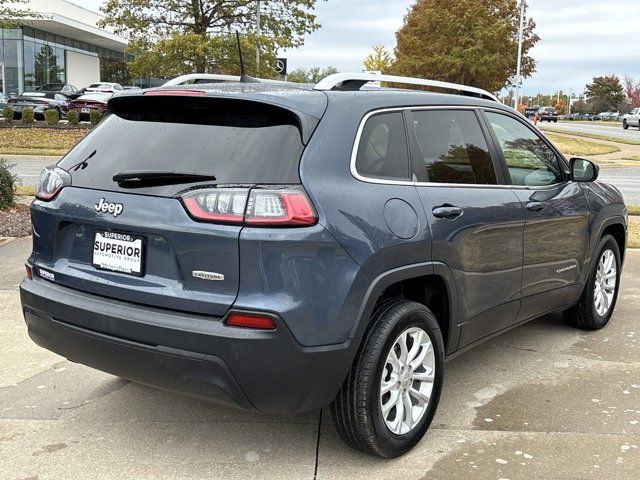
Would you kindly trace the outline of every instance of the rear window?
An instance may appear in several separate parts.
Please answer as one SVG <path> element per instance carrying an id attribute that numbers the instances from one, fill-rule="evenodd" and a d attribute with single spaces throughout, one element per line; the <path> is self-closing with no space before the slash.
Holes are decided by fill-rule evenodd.
<path id="1" fill-rule="evenodd" d="M 356 159 L 356 168 L 359 174 L 373 178 L 399 180 L 409 180 L 409 160 L 405 128 L 402 113 L 398 112 L 377 114 L 368 119 L 362 132 Z"/>
<path id="2" fill-rule="evenodd" d="M 215 184 L 287 184 L 300 182 L 298 168 L 303 145 L 296 115 L 285 109 L 256 102 L 205 98 L 165 97 L 145 97 L 121 98 L 110 105 L 109 113 L 98 126 L 81 141 L 58 165 L 71 173 L 73 186 L 118 191 L 125 191 L 113 181 L 113 175 L 118 172 L 136 170 L 164 171 L 216 176 Z M 162 195 L 172 195 L 185 188 L 185 184 L 169 187 L 151 187 L 136 189 L 136 193 L 148 193 Z M 75 169 L 88 157 L 87 167 Z"/>

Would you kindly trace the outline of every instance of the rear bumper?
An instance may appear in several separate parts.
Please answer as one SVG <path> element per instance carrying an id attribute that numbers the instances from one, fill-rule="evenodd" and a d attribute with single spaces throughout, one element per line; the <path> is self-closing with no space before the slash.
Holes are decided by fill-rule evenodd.
<path id="1" fill-rule="evenodd" d="M 36 277 L 32 280 L 24 280 L 20 288 L 23 311 L 30 336 L 35 343 L 76 362 L 134 381 L 245 409 L 274 413 L 291 413 L 314 409 L 327 405 L 338 391 L 355 355 L 354 344 L 309 348 L 300 346 L 281 320 L 277 319 L 278 328 L 274 331 L 258 331 L 228 327 L 218 318 L 147 307 L 109 299 L 66 288 Z"/>

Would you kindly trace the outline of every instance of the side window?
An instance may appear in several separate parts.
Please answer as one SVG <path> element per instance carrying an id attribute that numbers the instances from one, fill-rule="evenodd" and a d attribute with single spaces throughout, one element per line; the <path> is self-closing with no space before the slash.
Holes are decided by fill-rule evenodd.
<path id="1" fill-rule="evenodd" d="M 492 185 L 498 183 L 495 170 L 486 141 L 474 112 L 465 110 L 425 110 L 413 112 L 415 133 L 422 153 L 428 181 L 433 183 L 482 184 Z"/>
<path id="2" fill-rule="evenodd" d="M 367 120 L 361 136 L 356 159 L 356 169 L 362 176 L 392 179 L 409 180 L 409 158 L 403 117 L 401 111 L 374 115 Z"/>
<path id="3" fill-rule="evenodd" d="M 505 159 L 511 178 L 512 185 L 529 186 L 543 186 L 561 183 L 564 179 L 558 158 L 554 151 L 534 132 L 522 123 L 506 115 L 490 112 L 486 112 L 490 124 L 497 138 Z"/>

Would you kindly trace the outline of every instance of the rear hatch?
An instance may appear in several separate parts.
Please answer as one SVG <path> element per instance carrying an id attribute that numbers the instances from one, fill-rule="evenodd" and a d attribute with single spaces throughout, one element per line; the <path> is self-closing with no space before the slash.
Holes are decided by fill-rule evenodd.
<path id="1" fill-rule="evenodd" d="M 112 298 L 152 306 L 212 315 L 224 315 L 236 298 L 239 284 L 239 257 L 238 240 L 243 225 L 230 222 L 213 223 L 198 220 L 187 212 L 184 196 L 196 189 L 207 188 L 211 191 L 244 191 L 262 184 L 299 184 L 299 161 L 304 147 L 305 129 L 314 128 L 318 119 L 302 112 L 247 99 L 178 96 L 174 93 L 167 96 L 134 96 L 113 98 L 105 118 L 57 165 L 71 177 L 51 201 L 35 201 L 32 207 L 35 270 L 41 277 L 69 287 Z M 188 174 L 177 178 L 157 176 L 153 172 Z"/>

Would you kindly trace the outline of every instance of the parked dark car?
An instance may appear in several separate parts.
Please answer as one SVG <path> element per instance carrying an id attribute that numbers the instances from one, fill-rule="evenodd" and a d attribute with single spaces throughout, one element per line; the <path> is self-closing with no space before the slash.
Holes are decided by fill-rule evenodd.
<path id="1" fill-rule="evenodd" d="M 36 88 L 36 91 L 50 92 L 54 92 L 61 93 L 72 99 L 78 97 L 81 93 L 79 89 L 73 85 L 64 83 L 50 83 Z"/>
<path id="2" fill-rule="evenodd" d="M 58 111 L 60 118 L 64 117 L 68 109 L 69 97 L 61 93 L 54 91 L 34 91 L 32 92 L 25 92 L 19 96 L 8 99 L 8 104 L 13 110 L 14 114 L 14 118 L 21 118 L 22 112 L 25 108 L 30 108 L 34 110 L 35 119 L 44 119 L 44 112 L 49 109 L 54 109 Z"/>
<path id="3" fill-rule="evenodd" d="M 539 121 L 544 121 L 557 123 L 558 119 L 558 113 L 556 109 L 552 107 L 541 107 L 538 111 L 538 117 Z"/>
<path id="4" fill-rule="evenodd" d="M 168 87 L 113 96 L 101 123 L 40 179 L 31 208 L 33 251 L 26 264 L 27 276 L 19 288 L 29 336 L 38 344 L 69 359 L 122 377 L 253 411 L 289 414 L 329 406 L 339 435 L 352 447 L 383 457 L 401 456 L 420 441 L 433 419 L 443 386 L 444 362 L 498 334 L 549 312 L 561 312 L 578 329 L 600 329 L 609 322 L 616 304 L 627 238 L 627 209 L 619 190 L 598 180 L 598 166 L 586 159 L 567 159 L 529 121 L 484 90 L 451 84 L 458 95 L 381 88 L 361 91 L 369 81 L 444 87 L 426 80 L 356 73 L 331 75 L 316 85 L 236 83 Z"/>
<path id="5" fill-rule="evenodd" d="M 102 114 L 105 113 L 108 100 L 113 96 L 109 93 L 97 93 L 88 93 L 83 95 L 76 99 L 69 102 L 68 110 L 76 110 L 78 113 L 81 120 L 89 120 L 91 110 L 95 110 Z"/>

